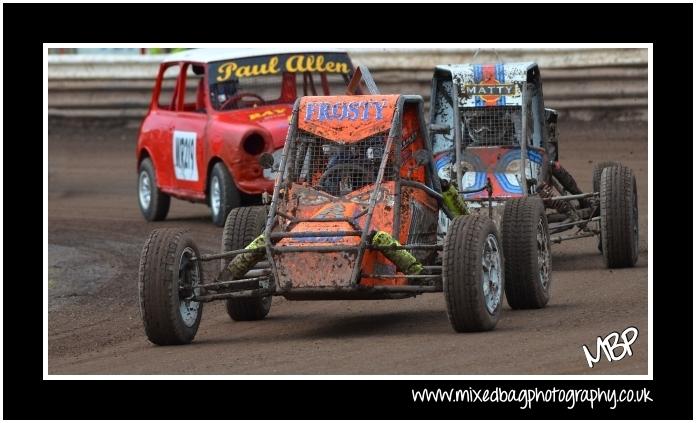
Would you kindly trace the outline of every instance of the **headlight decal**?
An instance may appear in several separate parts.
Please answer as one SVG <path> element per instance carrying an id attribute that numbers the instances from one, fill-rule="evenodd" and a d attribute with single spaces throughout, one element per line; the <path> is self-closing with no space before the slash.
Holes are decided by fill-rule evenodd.
<path id="1" fill-rule="evenodd" d="M 501 186 L 506 192 L 515 194 L 519 194 L 523 193 L 523 192 L 518 179 L 517 179 L 519 174 L 505 173 L 496 173 L 495 176 L 497 180 Z"/>

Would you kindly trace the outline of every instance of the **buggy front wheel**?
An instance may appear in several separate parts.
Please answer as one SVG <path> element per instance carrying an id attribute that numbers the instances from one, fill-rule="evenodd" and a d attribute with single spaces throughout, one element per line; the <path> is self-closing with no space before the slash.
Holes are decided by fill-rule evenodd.
<path id="1" fill-rule="evenodd" d="M 508 303 L 513 309 L 533 309 L 545 307 L 549 300 L 549 292 L 552 276 L 552 263 L 549 236 L 548 223 L 543 203 L 541 199 L 534 197 L 522 197 L 509 200 L 505 203 L 502 222 L 503 248 L 506 258 L 505 268 L 507 277 L 506 292 Z"/>
<path id="2" fill-rule="evenodd" d="M 139 272 L 139 303 L 146 334 L 150 341 L 158 345 L 189 344 L 195 336 L 199 326 L 204 304 L 191 299 L 201 293 L 199 286 L 203 283 L 200 263 L 191 259 L 200 256 L 198 249 L 186 230 L 174 228 L 152 230 L 141 252 Z"/>
<path id="3" fill-rule="evenodd" d="M 449 320 L 455 331 L 460 332 L 485 331 L 493 329 L 499 320 L 502 306 L 505 278 L 502 250 L 496 228 L 492 220 L 484 216 L 469 215 L 457 217 L 453 220 L 445 237 L 443 253 L 443 286 Z"/>

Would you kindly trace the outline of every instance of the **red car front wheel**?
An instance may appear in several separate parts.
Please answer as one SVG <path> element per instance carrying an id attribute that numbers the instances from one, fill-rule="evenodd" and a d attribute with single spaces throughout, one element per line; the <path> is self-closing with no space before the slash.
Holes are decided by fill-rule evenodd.
<path id="1" fill-rule="evenodd" d="M 240 203 L 240 195 L 224 163 L 218 162 L 213 166 L 210 177 L 209 190 L 209 205 L 211 209 L 211 216 L 214 224 L 221 227 L 224 226 L 227 216 L 232 209 L 239 207 Z"/>
<path id="2" fill-rule="evenodd" d="M 170 197 L 159 190 L 157 185 L 156 176 L 152 162 L 148 157 L 141 161 L 138 176 L 138 201 L 140 209 L 144 217 L 148 221 L 159 221 L 165 219 L 170 207 Z"/>

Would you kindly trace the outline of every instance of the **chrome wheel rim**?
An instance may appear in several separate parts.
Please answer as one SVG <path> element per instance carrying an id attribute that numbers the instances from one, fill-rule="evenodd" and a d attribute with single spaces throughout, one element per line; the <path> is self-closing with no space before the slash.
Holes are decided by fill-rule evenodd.
<path id="1" fill-rule="evenodd" d="M 178 282 L 179 292 L 179 312 L 183 322 L 187 327 L 191 327 L 196 323 L 199 313 L 200 303 L 192 300 L 194 295 L 200 295 L 200 289 L 198 286 L 200 283 L 200 270 L 196 262 L 191 262 L 191 258 L 196 255 L 191 247 L 186 247 L 182 252 L 179 262 Z"/>
<path id="2" fill-rule="evenodd" d="M 502 281 L 501 272 L 502 274 L 500 252 L 497 240 L 493 234 L 489 234 L 485 240 L 482 258 L 482 269 L 483 277 L 482 282 L 484 298 L 487 310 L 490 314 L 494 314 L 500 303 L 502 298 Z"/>
<path id="3" fill-rule="evenodd" d="M 537 242 L 538 262 L 539 276 L 542 287 L 546 290 L 548 289 L 548 285 L 550 272 L 550 256 L 547 232 L 544 230 L 543 219 L 540 218 L 537 227 Z"/>
<path id="4" fill-rule="evenodd" d="M 139 199 L 141 207 L 145 210 L 149 208 L 151 200 L 151 182 L 148 174 L 146 171 L 142 171 L 139 178 Z"/>
<path id="5" fill-rule="evenodd" d="M 211 183 L 211 187 L 210 198 L 211 208 L 214 215 L 218 215 L 219 213 L 221 203 L 220 192 L 220 185 L 219 180 L 217 176 L 213 176 Z"/>

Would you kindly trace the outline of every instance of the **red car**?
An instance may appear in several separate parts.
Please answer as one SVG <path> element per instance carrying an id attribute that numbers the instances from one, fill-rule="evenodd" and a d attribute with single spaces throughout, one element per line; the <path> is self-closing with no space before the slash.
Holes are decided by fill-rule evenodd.
<path id="1" fill-rule="evenodd" d="M 266 153 L 272 153 L 278 165 L 284 143 L 294 102 L 298 97 L 306 95 L 333 95 L 344 94 L 353 72 L 351 60 L 345 52 L 328 50 L 302 51 L 283 49 L 197 49 L 174 54 L 166 58 L 160 66 L 149 110 L 141 126 L 136 151 L 138 167 L 138 201 L 143 215 L 147 221 L 163 220 L 168 213 L 171 197 L 209 204 L 214 224 L 223 226 L 228 213 L 240 205 L 260 204 L 263 192 L 272 193 L 275 178 Z"/>

